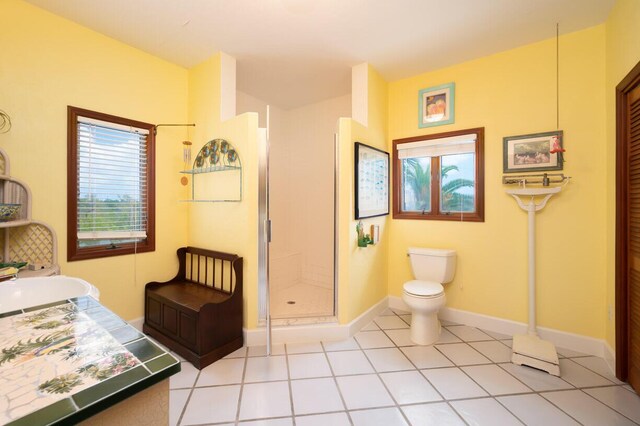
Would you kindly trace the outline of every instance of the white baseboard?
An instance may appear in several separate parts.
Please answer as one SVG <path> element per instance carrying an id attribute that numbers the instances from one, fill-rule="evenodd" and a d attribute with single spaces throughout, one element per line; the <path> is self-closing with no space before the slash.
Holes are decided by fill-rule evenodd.
<path id="1" fill-rule="evenodd" d="M 144 321 L 144 317 L 140 317 L 132 320 L 128 321 L 128 323 L 139 331 L 143 332 L 142 331 L 142 329 Z"/>
<path id="2" fill-rule="evenodd" d="M 491 331 L 512 336 L 515 334 L 525 334 L 527 330 L 527 325 L 523 323 L 452 308 L 444 307 L 439 312 L 439 317 L 442 319 Z M 613 359 L 613 353 L 604 340 L 548 328 L 544 327 L 537 327 L 540 337 L 553 343 L 557 346 L 579 352 L 600 357 Z M 400 297 L 394 296 L 389 296 L 389 307 L 402 310 L 411 311 Z"/>
<path id="3" fill-rule="evenodd" d="M 616 365 L 615 352 L 607 342 L 605 340 L 604 345 L 604 359 L 614 376 L 615 376 L 616 369 Z"/>
<path id="4" fill-rule="evenodd" d="M 376 304 L 352 321 L 346 324 L 332 323 L 282 326 L 272 327 L 272 343 L 301 343 L 323 341 L 343 340 L 352 336 L 363 327 L 369 323 L 388 307 L 388 299 L 385 298 Z M 252 329 L 243 329 L 245 344 L 247 346 L 254 346 L 266 344 L 266 331 L 264 327 Z"/>
<path id="5" fill-rule="evenodd" d="M 390 296 L 383 299 L 348 324 L 328 323 L 272 327 L 272 343 L 298 343 L 339 340 L 344 340 L 354 335 L 362 328 L 368 324 L 388 307 L 410 312 L 409 308 L 400 297 Z M 543 327 L 538 327 L 539 334 L 543 338 L 552 342 L 557 346 L 579 352 L 604 358 L 611 371 L 615 374 L 615 352 L 604 340 Z M 446 320 L 486 330 L 508 335 L 521 334 L 526 333 L 527 325 L 523 323 L 457 309 L 445 307 L 439 311 L 439 317 Z M 245 346 L 254 346 L 266 344 L 265 328 L 261 327 L 253 329 L 243 329 Z M 141 331 L 145 318 L 141 317 L 129 321 L 130 325 Z"/>

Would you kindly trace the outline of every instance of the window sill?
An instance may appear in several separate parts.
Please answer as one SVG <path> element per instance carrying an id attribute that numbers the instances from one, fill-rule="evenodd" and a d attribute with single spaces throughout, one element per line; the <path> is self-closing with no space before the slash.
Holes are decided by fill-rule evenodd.
<path id="1" fill-rule="evenodd" d="M 394 212 L 393 219 L 423 220 L 457 221 L 460 222 L 484 222 L 484 217 L 476 213 L 467 213 L 462 215 L 458 213 L 444 214 L 425 214 L 410 212 Z"/>
<path id="2" fill-rule="evenodd" d="M 151 252 L 155 251 L 155 244 L 145 243 L 143 244 L 138 244 L 136 248 L 131 244 L 122 245 L 112 249 L 105 247 L 100 247 L 77 249 L 73 252 L 69 252 L 67 258 L 69 262 L 74 261 L 94 259 L 108 257 L 132 254 L 137 253 Z"/>

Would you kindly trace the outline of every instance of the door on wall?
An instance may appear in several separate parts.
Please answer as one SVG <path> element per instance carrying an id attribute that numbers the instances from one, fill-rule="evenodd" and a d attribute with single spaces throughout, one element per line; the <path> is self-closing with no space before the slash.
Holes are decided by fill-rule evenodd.
<path id="1" fill-rule="evenodd" d="M 616 356 L 617 360 L 616 371 L 618 378 L 628 381 L 636 392 L 640 392 L 640 62 L 632 71 L 616 88 L 617 116 L 616 120 L 617 132 L 616 237 Z"/>

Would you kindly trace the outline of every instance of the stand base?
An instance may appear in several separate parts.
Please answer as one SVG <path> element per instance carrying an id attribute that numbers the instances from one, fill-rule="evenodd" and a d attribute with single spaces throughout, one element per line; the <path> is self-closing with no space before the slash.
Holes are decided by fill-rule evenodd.
<path id="1" fill-rule="evenodd" d="M 526 365 L 546 372 L 555 376 L 560 376 L 559 362 L 555 346 L 551 342 L 543 340 L 535 335 L 513 335 L 513 344 L 512 363 L 519 365 Z"/>

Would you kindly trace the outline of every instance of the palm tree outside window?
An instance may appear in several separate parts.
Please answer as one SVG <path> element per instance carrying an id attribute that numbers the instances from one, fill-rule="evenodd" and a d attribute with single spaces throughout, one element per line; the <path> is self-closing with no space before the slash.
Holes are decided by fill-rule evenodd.
<path id="1" fill-rule="evenodd" d="M 394 174 L 394 218 L 405 219 L 419 219 L 484 221 L 484 183 L 483 144 L 484 128 L 479 128 L 453 132 L 394 140 L 394 162 L 396 170 Z"/>

